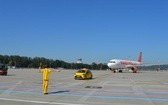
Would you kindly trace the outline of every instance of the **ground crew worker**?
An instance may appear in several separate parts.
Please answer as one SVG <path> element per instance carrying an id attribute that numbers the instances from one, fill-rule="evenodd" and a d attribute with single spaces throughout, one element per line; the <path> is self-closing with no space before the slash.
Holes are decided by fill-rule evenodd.
<path id="1" fill-rule="evenodd" d="M 54 70 L 49 69 L 47 66 L 45 67 L 44 68 L 39 70 L 39 72 L 43 73 L 43 85 L 42 90 L 44 94 L 44 95 L 49 93 L 47 93 L 48 88 L 49 78 L 49 73 Z M 57 71 L 55 69 L 55 72 L 60 72 L 59 70 Z"/>

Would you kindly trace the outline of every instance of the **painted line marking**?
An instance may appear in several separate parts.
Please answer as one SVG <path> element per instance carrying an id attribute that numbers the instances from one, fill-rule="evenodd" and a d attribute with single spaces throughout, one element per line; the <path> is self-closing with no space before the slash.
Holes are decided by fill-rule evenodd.
<path id="1" fill-rule="evenodd" d="M 28 91 L 28 89 L 31 90 L 29 89 L 33 90 L 31 89 L 36 89 L 40 88 L 41 90 L 41 85 L 39 86 L 31 86 L 27 85 L 21 86 L 18 85 L 19 83 L 20 85 L 21 81 L 17 83 L 17 86 L 18 84 L 17 89 L 16 87 L 17 90 L 13 90 L 13 88 L 12 90 L 13 86 L 16 86 L 16 84 L 9 84 L 11 85 L 7 84 L 0 84 L 0 90 L 1 91 L 8 91 L 6 92 L 14 91 L 18 92 L 20 91 L 21 93 L 21 90 L 23 91 Z M 82 89 L 76 88 L 66 88 L 62 87 L 58 88 L 58 87 L 54 85 L 49 87 L 51 91 L 53 89 L 55 90 L 56 87 L 58 91 L 59 90 L 64 90 L 62 91 L 67 90 L 73 90 L 82 91 L 95 90 L 92 88 L 87 89 L 89 88 L 80 88 Z M 135 91 L 129 90 L 99 90 L 96 92 L 106 92 L 110 93 L 108 92 L 113 93 L 135 93 Z M 140 90 L 140 91 L 145 93 L 146 94 L 168 94 L 168 91 L 155 91 L 157 90 L 153 91 L 148 91 Z M 5 87 L 3 86 L 11 88 L 6 90 L 5 89 L 1 89 L 1 88 Z M 162 83 L 168 84 L 168 82 L 164 82 Z M 25 89 L 26 90 L 23 90 L 21 89 Z"/>
<path id="2" fill-rule="evenodd" d="M 0 98 L 0 100 L 11 101 L 20 102 L 33 103 L 40 104 L 44 104 L 57 105 L 85 105 L 83 104 L 79 104 L 65 103 L 61 103 L 51 102 L 37 101 L 26 100 L 16 99 L 2 98 Z"/>
<path id="3" fill-rule="evenodd" d="M 64 93 L 59 93 L 55 94 L 51 94 L 49 95 L 62 96 L 68 96 L 73 97 L 71 96 L 76 97 L 87 97 L 94 98 L 109 99 L 124 99 L 135 100 L 139 99 L 137 100 L 146 100 L 161 101 L 168 101 L 168 98 L 155 98 L 151 97 L 153 98 L 149 97 L 143 97 L 133 96 L 135 97 L 131 96 L 133 97 L 129 96 L 109 96 L 103 95 L 99 96 L 101 95 L 87 94 L 78 94 Z M 41 92 L 32 92 L 18 91 L 11 91 L 14 92 L 27 93 L 39 95 L 43 95 L 42 94 Z M 1 89 L 0 91 L 2 91 Z"/>
<path id="4" fill-rule="evenodd" d="M 6 96 L 10 95 L 11 92 L 19 85 L 24 81 L 20 81 L 10 87 L 9 88 L 9 89 L 4 91 L 4 92 L 1 94 Z"/>

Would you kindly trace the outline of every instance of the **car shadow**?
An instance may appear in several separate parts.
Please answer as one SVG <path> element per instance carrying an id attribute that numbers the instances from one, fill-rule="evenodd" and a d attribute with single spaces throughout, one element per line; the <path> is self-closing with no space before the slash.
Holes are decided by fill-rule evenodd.
<path id="1" fill-rule="evenodd" d="M 8 74 L 6 75 L 0 75 L 1 76 L 17 76 L 13 74 Z"/>

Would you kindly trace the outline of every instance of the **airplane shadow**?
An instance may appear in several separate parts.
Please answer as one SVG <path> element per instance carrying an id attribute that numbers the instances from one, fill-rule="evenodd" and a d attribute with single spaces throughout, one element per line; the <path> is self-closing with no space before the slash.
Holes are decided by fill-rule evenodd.
<path id="1" fill-rule="evenodd" d="M 71 92 L 68 90 L 64 90 L 66 91 L 62 91 L 52 92 L 47 93 L 49 94 L 56 94 L 60 93 Z"/>

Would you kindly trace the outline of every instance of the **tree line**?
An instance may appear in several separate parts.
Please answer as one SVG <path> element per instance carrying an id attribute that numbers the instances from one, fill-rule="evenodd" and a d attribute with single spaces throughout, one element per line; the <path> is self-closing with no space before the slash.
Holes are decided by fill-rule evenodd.
<path id="1" fill-rule="evenodd" d="M 5 64 L 10 67 L 23 68 L 38 68 L 43 65 L 47 65 L 51 68 L 58 68 L 73 69 L 77 69 L 86 68 L 94 70 L 104 70 L 108 69 L 107 65 L 102 63 L 98 64 L 94 62 L 91 64 L 75 63 L 69 63 L 62 60 L 57 60 L 49 59 L 42 57 L 33 57 L 35 58 L 30 57 L 15 55 L 0 55 L 0 62 L 4 64 Z"/>

